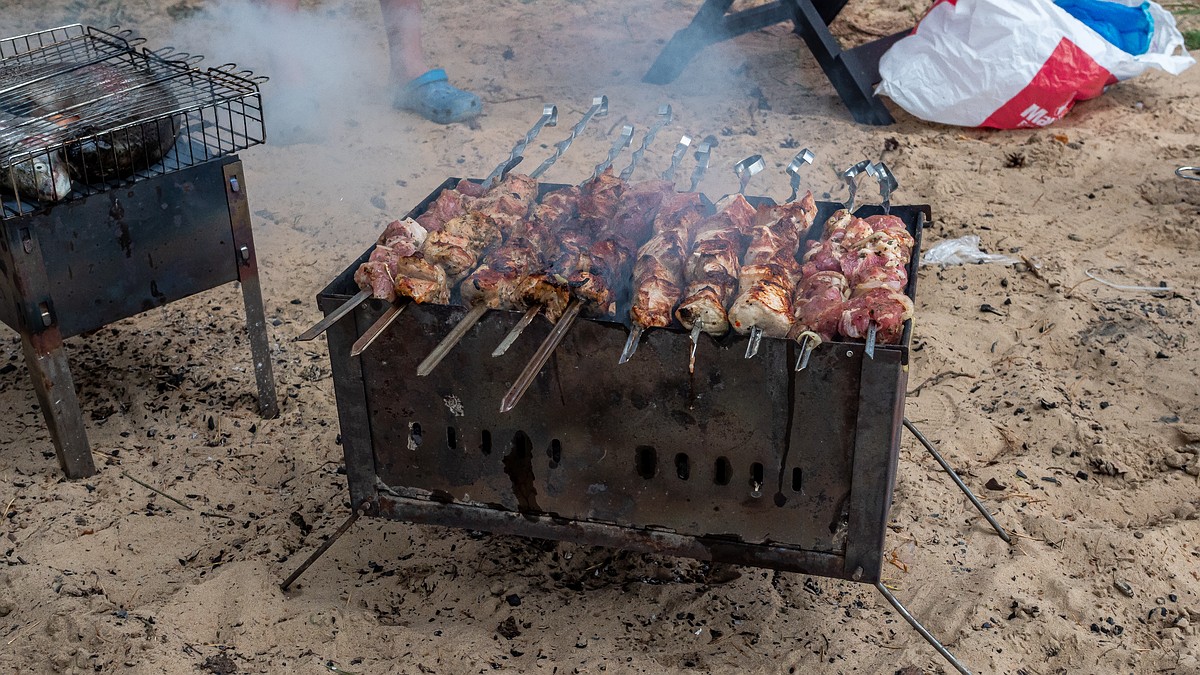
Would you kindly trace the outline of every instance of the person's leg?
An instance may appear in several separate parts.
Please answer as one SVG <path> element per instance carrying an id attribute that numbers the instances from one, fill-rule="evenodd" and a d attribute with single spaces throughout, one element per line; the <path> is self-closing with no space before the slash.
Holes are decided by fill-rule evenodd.
<path id="1" fill-rule="evenodd" d="M 475 95 L 452 86 L 442 68 L 427 70 L 421 43 L 422 20 L 421 11 L 421 0 L 379 0 L 388 40 L 394 107 L 415 112 L 433 121 L 444 124 L 468 120 L 478 115 L 482 108 L 481 100 Z"/>

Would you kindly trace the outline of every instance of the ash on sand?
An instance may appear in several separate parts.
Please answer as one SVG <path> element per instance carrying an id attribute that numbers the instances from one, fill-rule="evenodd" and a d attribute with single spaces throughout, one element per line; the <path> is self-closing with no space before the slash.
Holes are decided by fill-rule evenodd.
<path id="1" fill-rule="evenodd" d="M 100 473 L 87 481 L 62 481 L 23 365 L 20 345 L 10 333 L 1 344 L 0 409 L 0 669 L 9 672 L 240 672 L 354 673 L 597 672 L 945 672 L 946 665 L 869 587 L 750 568 L 718 576 L 696 562 L 362 519 L 285 596 L 276 587 L 349 513 L 332 389 L 325 343 L 290 341 L 319 318 L 313 295 L 373 241 L 380 228 L 449 175 L 486 175 L 550 101 L 570 120 L 600 91 L 611 97 L 613 115 L 591 126 L 545 178 L 570 183 L 586 176 L 608 147 L 613 123 L 649 124 L 659 104 L 671 102 L 677 117 L 647 154 L 635 180 L 666 167 L 673 135 L 701 136 L 726 130 L 701 189 L 713 197 L 737 190 L 732 162 L 759 152 L 769 161 L 751 191 L 786 196 L 789 136 L 818 154 L 807 186 L 838 199 L 845 194 L 831 171 L 882 151 L 901 184 L 895 203 L 930 203 L 935 215 L 926 242 L 978 233 L 985 250 L 1022 258 L 1022 263 L 922 269 L 906 411 L 1017 537 L 1011 548 L 999 540 L 914 442 L 905 440 L 887 543 L 886 583 L 976 673 L 1200 673 L 1198 478 L 1194 476 L 1200 349 L 1195 334 L 1199 187 L 1171 173 L 1200 155 L 1200 70 L 1118 84 L 1050 129 L 995 133 L 924 125 L 903 116 L 887 129 L 856 126 L 796 37 L 783 25 L 705 49 L 675 84 L 654 88 L 638 81 L 672 31 L 690 21 L 701 1 L 630 3 L 602 0 L 582 3 L 427 3 L 426 50 L 459 83 L 486 98 L 480 127 L 442 127 L 391 109 L 384 97 L 341 98 L 321 144 L 267 145 L 243 153 L 282 413 L 275 421 L 257 418 L 240 293 L 232 283 L 67 343 Z M 54 1 L 8 7 L 0 21 L 7 36 L 68 22 L 135 27 L 159 47 L 179 33 L 201 42 L 199 4 L 159 0 Z M 386 90 L 386 59 L 376 0 L 305 4 L 309 13 L 354 36 L 355 88 Z M 911 8 L 894 0 L 852 2 L 833 27 L 847 43 L 911 26 Z M 269 41 L 229 31 L 235 45 L 178 45 L 266 72 L 265 62 L 237 53 Z M 1170 285 L 1172 293 L 1125 292 L 1089 280 L 1084 271 L 1132 286 Z M 188 511 L 120 476 L 122 470 L 194 506 Z M 548 128 L 527 154 L 537 162 L 563 134 Z M 758 86 L 769 111 L 746 95 Z"/>

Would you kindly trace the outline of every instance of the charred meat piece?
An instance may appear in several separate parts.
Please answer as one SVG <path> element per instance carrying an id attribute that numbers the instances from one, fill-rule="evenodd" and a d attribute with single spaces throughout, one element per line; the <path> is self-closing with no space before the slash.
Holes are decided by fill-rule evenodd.
<path id="1" fill-rule="evenodd" d="M 800 240 L 806 235 L 816 216 L 816 206 L 810 192 L 799 202 L 763 208 L 758 211 L 751 233 L 751 240 L 743 257 L 738 280 L 738 294 L 728 313 L 730 323 L 737 332 L 744 334 L 756 327 L 769 337 L 786 337 L 794 318 L 792 297 L 801 269 L 796 259 Z"/>
<path id="2" fill-rule="evenodd" d="M 693 245 L 685 267 L 686 293 L 675 313 L 682 326 L 690 331 L 698 325 L 702 331 L 719 337 L 729 330 L 727 307 L 736 289 L 740 267 L 739 255 L 743 233 L 750 230 L 756 210 L 738 195 L 718 203 L 719 211 L 698 225 Z"/>
<path id="3" fill-rule="evenodd" d="M 427 236 L 425 229 L 415 221 L 407 219 L 390 222 L 381 235 L 367 262 L 361 265 L 355 274 L 355 281 L 361 289 L 371 291 L 373 297 L 391 302 L 395 300 L 395 280 L 400 259 L 415 254 L 422 246 Z"/>
<path id="4" fill-rule="evenodd" d="M 899 342 L 903 332 L 904 322 L 913 317 L 913 304 L 911 299 L 903 293 L 884 289 L 874 289 L 859 293 L 857 288 L 855 293 L 844 305 L 839 325 L 839 330 L 843 336 L 854 339 L 865 339 L 868 333 L 870 324 L 874 323 L 877 330 L 876 341 L 883 344 L 894 344 Z"/>
<path id="5" fill-rule="evenodd" d="M 632 324 L 644 327 L 668 327 L 673 321 L 673 312 L 683 296 L 685 262 L 690 248 L 693 228 L 703 219 L 704 203 L 697 193 L 680 193 L 665 197 L 653 222 L 654 235 L 639 249 L 633 273 L 634 292 L 630 313 Z"/>
<path id="6" fill-rule="evenodd" d="M 816 333 L 824 340 L 831 340 L 839 331 L 844 305 L 850 294 L 849 283 L 838 271 L 819 271 L 803 279 L 797 287 L 793 301 L 796 319 L 789 336 L 794 337 L 807 330 Z"/>

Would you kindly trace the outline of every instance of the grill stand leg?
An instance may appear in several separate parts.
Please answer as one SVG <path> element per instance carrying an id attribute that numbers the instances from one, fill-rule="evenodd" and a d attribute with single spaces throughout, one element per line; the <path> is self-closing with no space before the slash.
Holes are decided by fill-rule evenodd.
<path id="1" fill-rule="evenodd" d="M 295 581 L 315 562 L 326 553 L 331 546 L 353 525 L 370 503 L 365 501 L 353 510 L 351 514 L 326 541 L 299 566 L 285 581 L 280 584 L 280 590 L 286 592 Z"/>
<path id="2" fill-rule="evenodd" d="M 899 614 L 962 675 L 972 675 L 970 671 L 951 653 L 914 617 L 908 611 L 886 587 L 883 583 L 878 582 L 874 585 Z"/>
<path id="3" fill-rule="evenodd" d="M 931 454 L 958 487 L 962 491 L 998 534 L 1007 543 L 1012 544 L 1011 535 L 999 524 L 990 512 L 979 500 L 940 454 L 935 447 L 913 424 L 909 419 L 903 418 L 903 424 Z"/>
<path id="4" fill-rule="evenodd" d="M 96 470 L 83 422 L 82 410 L 74 387 L 60 333 L 56 325 L 34 335 L 22 334 L 22 343 L 26 362 L 35 392 L 54 445 L 60 466 L 68 478 L 75 479 L 93 476 Z"/>
<path id="5" fill-rule="evenodd" d="M 234 162 L 224 166 L 225 186 L 232 227 L 238 276 L 242 289 L 247 319 L 247 325 L 258 392 L 259 412 L 265 418 L 276 418 L 279 413 L 276 391 L 274 381 L 263 305 L 244 179 L 241 162 Z"/>

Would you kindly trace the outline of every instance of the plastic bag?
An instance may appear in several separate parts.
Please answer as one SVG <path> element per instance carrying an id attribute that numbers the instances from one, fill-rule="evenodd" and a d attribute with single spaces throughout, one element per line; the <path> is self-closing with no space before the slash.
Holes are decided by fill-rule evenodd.
<path id="1" fill-rule="evenodd" d="M 980 248 L 980 237 L 976 235 L 966 235 L 955 239 L 942 240 L 924 252 L 921 259 L 922 264 L 947 266 L 953 265 L 987 263 L 1014 264 L 1022 260 L 1006 255 L 984 253 Z"/>
<path id="2" fill-rule="evenodd" d="M 1001 128 L 1043 127 L 1059 120 L 1077 101 L 1099 96 L 1106 86 L 1156 68 L 1176 75 L 1194 64 L 1172 15 L 1156 3 L 1139 0 L 1113 0 L 1124 7 L 1145 7 L 1153 21 L 1147 51 L 1133 56 L 1050 0 L 937 0 L 912 34 L 898 41 L 881 58 L 879 68 L 882 80 L 876 91 L 887 96 L 911 114 L 925 120 L 962 126 Z"/>

